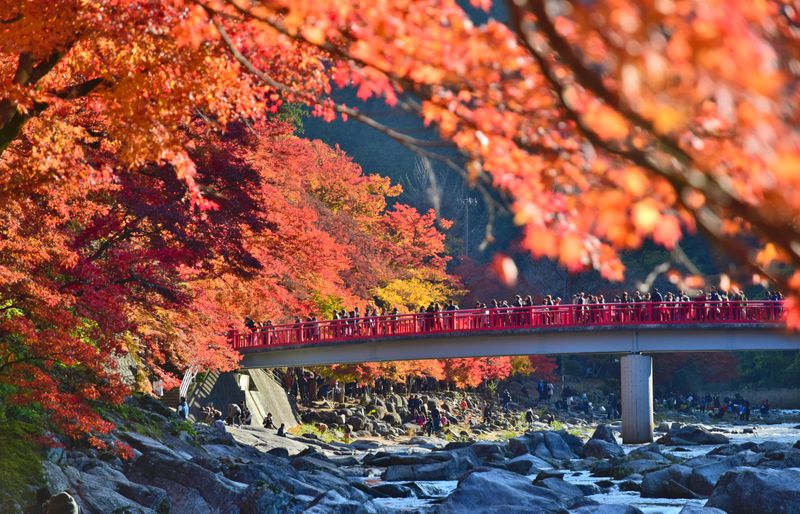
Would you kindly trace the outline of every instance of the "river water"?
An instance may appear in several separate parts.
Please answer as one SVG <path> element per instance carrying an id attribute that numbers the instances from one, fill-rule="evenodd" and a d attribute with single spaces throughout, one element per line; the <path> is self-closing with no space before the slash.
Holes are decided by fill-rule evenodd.
<path id="1" fill-rule="evenodd" d="M 625 504 L 635 506 L 647 514 L 677 514 L 686 505 L 704 505 L 706 500 L 642 498 L 638 492 L 620 491 L 618 485 L 621 481 L 613 480 L 614 486 L 606 493 L 588 496 L 589 498 L 603 504 Z M 800 430 L 794 429 L 799 424 L 795 422 L 769 425 L 735 425 L 723 423 L 715 424 L 714 428 L 723 431 L 730 439 L 732 443 L 742 443 L 748 441 L 759 443 L 769 441 L 793 443 L 800 439 Z M 380 504 L 398 512 L 427 512 L 435 501 L 448 495 L 457 487 L 457 481 L 432 481 L 430 482 L 416 482 L 417 491 L 428 498 L 388 498 L 376 500 Z M 663 451 L 686 459 L 705 454 L 719 445 L 689 446 L 685 451 L 676 451 L 670 447 L 664 447 Z M 574 484 L 588 484 L 610 479 L 602 477 L 591 477 L 589 471 L 568 471 L 564 479 Z M 642 445 L 624 445 L 626 453 Z M 387 451 L 408 451 L 409 448 L 392 447 Z M 754 433 L 750 434 L 740 433 L 746 428 L 755 428 Z M 800 411 L 784 411 L 784 415 L 800 415 Z M 376 476 L 367 480 L 374 482 L 381 482 Z M 534 479 L 535 475 L 528 477 Z"/>

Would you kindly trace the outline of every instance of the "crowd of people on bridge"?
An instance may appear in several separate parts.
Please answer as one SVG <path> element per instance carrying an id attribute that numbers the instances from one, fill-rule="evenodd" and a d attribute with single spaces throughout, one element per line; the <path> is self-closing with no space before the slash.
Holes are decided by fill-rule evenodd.
<path id="1" fill-rule="evenodd" d="M 243 334 L 233 331 L 234 345 L 240 347 L 333 340 L 356 337 L 376 337 L 417 333 L 594 324 L 621 324 L 652 323 L 777 321 L 783 316 L 782 294 L 778 291 L 768 291 L 763 299 L 755 306 L 743 303 L 749 301 L 744 292 L 728 292 L 713 288 L 690 295 L 685 291 L 661 293 L 657 288 L 649 292 L 621 293 L 608 302 L 604 295 L 581 292 L 573 296 L 570 304 L 563 304 L 561 298 L 546 294 L 538 304 L 531 295 L 518 295 L 510 301 L 494 299 L 488 304 L 477 301 L 473 309 L 463 310 L 452 300 L 443 304 L 432 303 L 412 314 L 401 314 L 396 307 L 391 309 L 368 306 L 363 313 L 356 307 L 349 311 L 344 309 L 335 311 L 331 320 L 320 321 L 314 314 L 305 318 L 296 315 L 292 324 L 277 326 L 270 320 L 258 322 L 248 317 L 244 322 L 248 331 Z"/>

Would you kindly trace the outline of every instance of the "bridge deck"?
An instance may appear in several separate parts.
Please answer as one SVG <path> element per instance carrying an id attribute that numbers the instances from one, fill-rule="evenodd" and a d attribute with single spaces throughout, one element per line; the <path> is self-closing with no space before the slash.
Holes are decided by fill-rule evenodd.
<path id="1" fill-rule="evenodd" d="M 230 333 L 230 343 L 244 354 L 243 367 L 276 367 L 372 361 L 411 360 L 433 358 L 470 357 L 536 354 L 743 350 L 800 350 L 800 340 L 782 330 L 784 311 L 781 302 L 750 301 L 745 302 L 698 302 L 544 306 L 453 311 L 300 323 Z"/>

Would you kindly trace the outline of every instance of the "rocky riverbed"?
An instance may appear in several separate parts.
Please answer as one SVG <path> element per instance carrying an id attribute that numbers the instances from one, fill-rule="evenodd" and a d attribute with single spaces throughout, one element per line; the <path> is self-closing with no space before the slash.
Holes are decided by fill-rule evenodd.
<path id="1" fill-rule="evenodd" d="M 800 512 L 800 431 L 794 425 L 738 426 L 661 425 L 659 442 L 648 445 L 620 446 L 616 426 L 598 425 L 588 439 L 575 430 L 532 430 L 513 438 L 496 441 L 447 441 L 443 439 L 393 434 L 394 441 L 358 439 L 349 444 L 301 436 L 278 437 L 274 431 L 255 427 L 230 428 L 226 435 L 209 426 L 176 423 L 159 405 L 148 402 L 131 408 L 146 408 L 135 423 L 121 418 L 111 439 L 128 443 L 134 451 L 127 461 L 112 453 L 80 448 L 50 450 L 43 468 L 50 494 L 67 491 L 85 513 L 132 512 L 138 513 L 163 512 L 321 512 L 362 513 L 415 512 L 457 513 L 468 512 L 615 513 L 662 512 L 745 513 Z"/>

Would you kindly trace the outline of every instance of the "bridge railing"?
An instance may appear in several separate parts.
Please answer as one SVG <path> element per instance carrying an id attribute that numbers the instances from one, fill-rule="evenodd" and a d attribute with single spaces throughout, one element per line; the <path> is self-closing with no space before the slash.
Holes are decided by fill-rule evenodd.
<path id="1" fill-rule="evenodd" d="M 287 345 L 297 345 L 409 336 L 424 334 L 477 332 L 545 328 L 598 326 L 720 324 L 734 323 L 749 324 L 781 323 L 785 315 L 783 303 L 774 301 L 709 301 L 625 303 L 547 305 L 428 312 L 331 320 L 307 321 L 239 331 L 233 329 L 229 334 L 229 342 L 236 349 L 266 348 Z"/>

